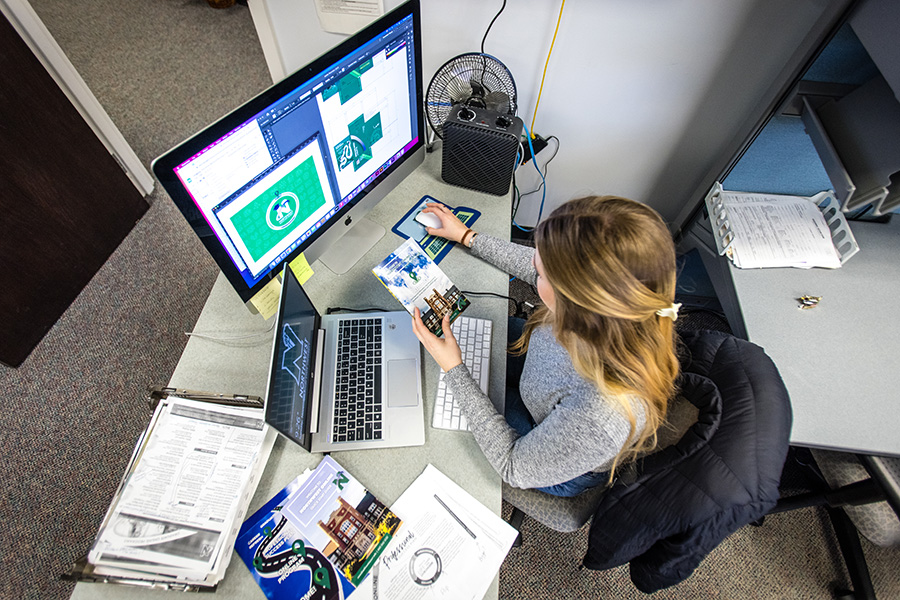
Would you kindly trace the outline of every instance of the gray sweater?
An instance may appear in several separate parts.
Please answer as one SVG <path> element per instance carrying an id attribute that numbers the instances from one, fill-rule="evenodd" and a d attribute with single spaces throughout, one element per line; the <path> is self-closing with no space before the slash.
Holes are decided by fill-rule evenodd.
<path id="1" fill-rule="evenodd" d="M 519 488 L 542 487 L 562 483 L 587 472 L 608 470 L 613 459 L 626 442 L 629 432 L 629 421 L 595 387 L 576 372 L 567 351 L 559 345 L 548 326 L 537 328 L 531 338 L 519 387 L 522 399 L 537 424 L 531 432 L 522 437 L 509 426 L 462 364 L 447 373 L 447 382 L 467 419 L 476 440 L 490 463 L 506 483 Z M 533 285 L 536 281 L 536 272 L 532 263 L 534 249 L 480 234 L 475 237 L 471 250 L 474 255 Z M 643 411 L 639 402 L 633 402 L 639 429 L 643 426 Z"/>

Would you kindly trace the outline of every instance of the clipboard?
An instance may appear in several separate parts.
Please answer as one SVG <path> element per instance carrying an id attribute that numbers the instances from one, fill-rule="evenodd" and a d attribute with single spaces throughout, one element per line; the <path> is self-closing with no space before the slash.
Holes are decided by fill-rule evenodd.
<path id="1" fill-rule="evenodd" d="M 456 243 L 443 238 L 427 234 L 424 226 L 414 220 L 416 215 L 429 203 L 437 203 L 442 204 L 452 211 L 462 223 L 469 227 L 482 215 L 480 211 L 467 207 L 458 207 L 454 208 L 426 194 L 393 226 L 392 231 L 399 236 L 405 239 L 414 238 L 423 250 L 435 263 L 439 263 L 449 252 Z"/>
<path id="2" fill-rule="evenodd" d="M 116 508 L 137 467 L 157 424 L 158 410 L 162 401 L 173 398 L 215 404 L 221 406 L 258 409 L 264 422 L 264 400 L 257 396 L 197 391 L 164 386 L 149 386 L 145 398 L 153 414 L 148 425 L 138 438 L 134 450 L 93 543 L 92 548 L 116 512 Z M 92 564 L 89 551 L 74 563 L 68 572 L 61 575 L 60 580 L 79 582 L 104 583 L 185 592 L 215 592 L 221 577 L 208 584 L 197 582 L 192 583 L 179 581 L 174 577 L 135 571 L 133 576 L 110 573 L 115 570 Z M 234 520 L 225 530 L 233 530 L 234 535 L 227 534 L 226 539 L 235 537 L 247 513 L 250 501 L 260 480 L 278 433 L 263 423 L 263 435 L 258 457 L 254 462 L 251 476 L 243 488 Z M 225 563 L 217 564 L 222 577 L 231 558 L 234 541 L 232 540 L 220 548 Z"/>

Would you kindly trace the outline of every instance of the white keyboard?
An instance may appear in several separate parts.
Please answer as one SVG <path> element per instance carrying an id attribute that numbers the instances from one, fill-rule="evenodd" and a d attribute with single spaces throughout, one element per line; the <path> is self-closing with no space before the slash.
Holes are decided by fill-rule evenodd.
<path id="1" fill-rule="evenodd" d="M 486 394 L 488 389 L 492 324 L 490 320 L 460 316 L 451 324 L 451 330 L 456 338 L 462 351 L 463 362 L 479 385 L 482 391 Z M 432 426 L 435 428 L 468 431 L 468 425 L 445 382 L 445 372 L 441 368 Z"/>

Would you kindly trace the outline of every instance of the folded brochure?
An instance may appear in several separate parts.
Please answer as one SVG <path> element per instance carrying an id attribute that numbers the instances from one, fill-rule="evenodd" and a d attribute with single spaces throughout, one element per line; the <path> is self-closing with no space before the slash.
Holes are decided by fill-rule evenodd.
<path id="1" fill-rule="evenodd" d="M 406 241 L 372 270 L 374 274 L 406 309 L 410 314 L 414 314 L 414 308 L 418 307 L 425 325 L 437 336 L 442 336 L 442 318 L 449 312 L 451 324 L 471 303 L 457 287 L 422 249 L 414 239 L 410 238 Z"/>
<path id="2" fill-rule="evenodd" d="M 365 578 L 401 524 L 401 520 L 330 457 L 326 456 L 314 471 L 302 475 L 279 492 L 245 522 L 235 543 L 235 548 L 267 598 L 274 600 L 289 599 L 329 600 L 347 598 Z"/>

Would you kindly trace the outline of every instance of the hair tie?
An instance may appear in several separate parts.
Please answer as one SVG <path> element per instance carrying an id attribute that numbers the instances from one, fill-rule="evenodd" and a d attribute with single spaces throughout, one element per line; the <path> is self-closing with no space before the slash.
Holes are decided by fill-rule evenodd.
<path id="1" fill-rule="evenodd" d="M 678 312 L 682 304 L 680 303 L 673 303 L 670 307 L 658 310 L 657 310 L 655 314 L 662 317 L 666 317 L 671 318 L 673 322 L 677 320 Z"/>

